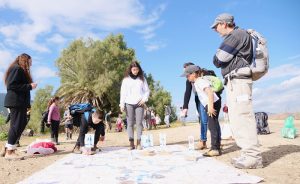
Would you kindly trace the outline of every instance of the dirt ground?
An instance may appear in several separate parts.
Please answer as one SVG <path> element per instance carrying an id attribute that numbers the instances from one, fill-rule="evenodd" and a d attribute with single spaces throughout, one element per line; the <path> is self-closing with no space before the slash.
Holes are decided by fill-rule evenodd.
<path id="1" fill-rule="evenodd" d="M 284 120 L 272 120 L 268 122 L 272 133 L 268 135 L 259 135 L 260 142 L 262 151 L 264 168 L 255 170 L 251 169 L 243 171 L 255 175 L 265 178 L 263 183 L 277 183 L 296 184 L 300 183 L 300 137 L 293 139 L 285 139 L 280 137 L 280 129 L 282 128 Z M 52 163 L 62 158 L 71 152 L 74 145 L 74 141 L 65 141 L 65 137 L 62 133 L 59 138 L 61 143 L 58 147 L 58 152 L 54 154 L 46 156 L 36 156 L 20 161 L 6 161 L 4 158 L 0 158 L 0 183 L 15 183 L 46 167 Z M 143 132 L 153 134 L 154 138 L 154 144 L 158 145 L 158 139 L 159 133 L 163 132 L 167 134 L 167 144 L 179 144 L 187 146 L 187 136 L 192 135 L 199 140 L 199 124 L 195 123 L 191 123 L 186 126 L 180 126 L 180 127 L 147 131 Z M 223 148 L 223 155 L 214 158 L 230 166 L 230 159 L 239 155 L 239 149 L 232 140 L 222 140 Z M 128 141 L 127 134 L 124 132 L 118 133 L 112 132 L 106 134 L 106 141 L 100 147 L 111 146 L 128 146 Z M 19 150 L 25 149 L 27 145 L 34 141 L 37 137 L 26 137 L 22 137 L 20 142 L 22 146 Z M 297 129 L 300 130 L 300 122 L 299 120 L 295 122 Z M 46 137 L 39 137 L 37 138 L 48 138 Z M 4 145 L 2 141 L 0 145 Z"/>

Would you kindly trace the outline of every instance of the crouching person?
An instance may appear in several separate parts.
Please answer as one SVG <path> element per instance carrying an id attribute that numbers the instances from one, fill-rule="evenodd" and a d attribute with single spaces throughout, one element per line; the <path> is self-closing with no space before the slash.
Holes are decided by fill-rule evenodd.
<path id="1" fill-rule="evenodd" d="M 85 145 L 84 141 L 85 139 L 85 135 L 88 131 L 90 127 L 94 129 L 95 130 L 94 139 L 94 146 L 91 150 L 94 155 L 97 150 L 97 144 L 99 140 L 102 141 L 104 141 L 105 131 L 105 126 L 103 122 L 103 114 L 101 111 L 97 110 L 92 110 L 92 112 L 85 112 L 81 115 L 80 130 L 78 138 L 75 146 L 73 150 L 73 153 L 80 154 L 83 152 L 83 149 Z"/>

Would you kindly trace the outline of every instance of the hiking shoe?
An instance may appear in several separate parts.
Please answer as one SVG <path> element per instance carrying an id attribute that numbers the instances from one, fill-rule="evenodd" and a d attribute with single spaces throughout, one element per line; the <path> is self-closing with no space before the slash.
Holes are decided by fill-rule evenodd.
<path id="1" fill-rule="evenodd" d="M 91 151 L 97 152 L 98 150 L 100 153 L 101 149 L 96 146 L 95 145 L 92 149 L 91 147 Z"/>
<path id="2" fill-rule="evenodd" d="M 130 142 L 130 146 L 129 146 L 128 150 L 134 150 L 135 149 L 134 142 L 133 140 L 128 141 Z"/>
<path id="3" fill-rule="evenodd" d="M 261 158 L 259 159 L 250 159 L 245 157 L 242 157 L 238 158 L 232 159 L 231 163 L 232 163 L 234 167 L 241 169 L 254 169 L 263 168 L 262 160 Z"/>
<path id="4" fill-rule="evenodd" d="M 138 150 L 142 150 L 142 146 L 140 144 L 136 146 L 137 151 Z"/>
<path id="5" fill-rule="evenodd" d="M 137 140 L 136 150 L 137 149 L 138 150 L 142 150 L 141 141 L 142 140 Z"/>
<path id="6" fill-rule="evenodd" d="M 195 150 L 200 150 L 207 149 L 206 141 L 200 141 L 198 145 L 197 145 Z"/>
<path id="7" fill-rule="evenodd" d="M 211 157 L 220 156 L 221 155 L 221 151 L 219 150 L 209 150 L 209 151 L 203 154 L 203 156 L 207 157 Z"/>
<path id="8" fill-rule="evenodd" d="M 10 154 L 9 151 L 7 151 L 4 158 L 7 160 L 13 161 L 20 160 L 24 160 L 24 156 L 21 156 L 16 153 L 15 154 L 15 150 L 12 150 Z"/>
<path id="9" fill-rule="evenodd" d="M 80 148 L 81 147 L 76 145 L 73 150 L 73 153 L 78 154 L 82 154 L 82 152 Z"/>

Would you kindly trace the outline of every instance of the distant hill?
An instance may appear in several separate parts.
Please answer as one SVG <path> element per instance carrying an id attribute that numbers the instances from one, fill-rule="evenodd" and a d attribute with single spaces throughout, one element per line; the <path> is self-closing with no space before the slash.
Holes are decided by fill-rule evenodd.
<path id="1" fill-rule="evenodd" d="M 276 120 L 282 120 L 286 119 L 289 115 L 293 115 L 294 116 L 296 120 L 300 120 L 300 114 L 299 112 L 297 113 L 281 113 L 273 114 L 269 114 L 269 119 Z"/>
<path id="2" fill-rule="evenodd" d="M 6 116 L 8 112 L 7 111 L 7 110 L 4 106 L 5 93 L 0 93 L 0 113 Z"/>

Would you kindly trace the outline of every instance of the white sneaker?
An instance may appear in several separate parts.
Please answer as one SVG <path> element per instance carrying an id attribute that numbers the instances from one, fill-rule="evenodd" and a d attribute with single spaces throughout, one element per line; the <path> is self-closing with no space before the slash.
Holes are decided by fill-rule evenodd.
<path id="1" fill-rule="evenodd" d="M 234 158 L 231 160 L 231 164 L 232 163 L 234 167 L 241 169 L 254 169 L 263 168 L 262 159 L 263 158 L 257 159 L 251 159 L 244 157 L 240 157 L 238 158 Z"/>

